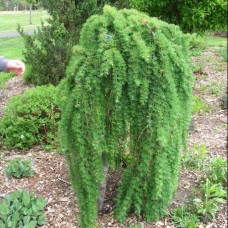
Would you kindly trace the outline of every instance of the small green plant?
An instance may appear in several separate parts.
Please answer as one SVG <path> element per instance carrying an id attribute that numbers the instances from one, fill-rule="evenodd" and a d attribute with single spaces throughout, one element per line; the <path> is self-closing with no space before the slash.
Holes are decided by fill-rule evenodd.
<path id="1" fill-rule="evenodd" d="M 14 228 L 18 227 L 19 228 L 21 227 L 34 228 L 37 226 L 41 226 L 45 224 L 46 222 L 45 216 L 43 212 L 44 207 L 46 206 L 46 202 L 45 201 L 41 196 L 37 197 L 32 193 L 26 190 L 19 190 L 19 191 L 11 193 L 10 195 L 5 196 L 5 198 L 1 201 L 0 202 L 0 227 L 3 228 Z"/>
<path id="2" fill-rule="evenodd" d="M 202 51 L 206 49 L 207 47 L 207 43 L 205 42 L 205 38 L 201 36 L 194 33 L 194 34 L 191 35 L 190 46 L 191 55 L 193 56 L 197 56 L 201 55 Z"/>
<path id="3" fill-rule="evenodd" d="M 200 146 L 194 145 L 193 149 L 188 154 L 184 154 L 182 158 L 182 163 L 188 168 L 196 168 L 201 170 L 204 174 L 202 177 L 202 183 L 199 189 L 193 189 L 192 194 L 190 198 L 187 202 L 184 201 L 180 207 L 174 209 L 171 215 L 171 219 L 175 226 L 176 227 L 185 228 L 183 227 L 190 228 L 199 227 L 200 222 L 206 223 L 214 219 L 216 211 L 220 210 L 219 209 L 219 204 L 224 202 L 227 197 L 226 191 L 227 181 L 227 164 L 220 155 L 210 160 L 206 157 L 208 149 L 202 144 Z"/>
<path id="4" fill-rule="evenodd" d="M 210 112 L 212 108 L 207 104 L 200 98 L 198 96 L 194 95 L 193 102 L 193 114 L 200 114 L 208 112 Z"/>
<path id="5" fill-rule="evenodd" d="M 31 163 L 31 159 L 22 160 L 21 158 L 15 158 L 10 161 L 8 166 L 4 167 L 5 172 L 7 177 L 14 177 L 19 178 L 32 176 L 34 174 L 34 170 L 32 170 Z"/>
<path id="6" fill-rule="evenodd" d="M 224 160 L 223 160 L 221 156 L 218 156 L 214 158 L 210 160 L 211 161 L 207 164 L 206 171 L 206 175 L 210 182 L 214 184 L 221 184 L 225 190 L 227 187 L 227 162 Z"/>
<path id="7" fill-rule="evenodd" d="M 201 87 L 201 91 L 204 93 L 208 93 L 212 95 L 215 95 L 220 96 L 222 94 L 223 90 L 225 87 L 226 86 L 222 83 L 217 83 L 214 81 L 213 81 L 208 85 L 202 85 Z"/>
<path id="8" fill-rule="evenodd" d="M 200 222 L 198 216 L 190 211 L 184 203 L 183 202 L 181 206 L 176 208 L 172 211 L 171 218 L 172 222 L 175 226 L 177 228 L 196 228 L 199 226 Z"/>
<path id="9" fill-rule="evenodd" d="M 56 88 L 53 86 L 40 86 L 35 89 L 29 90 L 23 94 L 15 96 L 9 101 L 4 111 L 4 115 L 0 123 L 0 145 L 10 149 L 16 148 L 21 149 L 28 149 L 34 144 L 41 142 L 45 144 L 50 144 L 54 146 L 56 142 L 57 123 L 60 117 L 60 114 L 57 108 L 56 103 Z"/>
<path id="10" fill-rule="evenodd" d="M 224 48 L 220 48 L 218 52 L 219 52 L 219 54 L 223 59 L 225 62 L 228 62 L 227 48 L 228 47 L 222 47 Z"/>
<path id="11" fill-rule="evenodd" d="M 204 144 L 196 145 L 195 143 L 193 146 L 193 149 L 185 152 L 182 156 L 182 165 L 186 167 L 186 168 L 191 170 L 194 169 L 202 169 L 203 165 L 204 167 L 204 162 L 207 156 L 208 150 L 205 146 Z"/>
<path id="12" fill-rule="evenodd" d="M 205 67 L 206 62 L 204 58 L 201 58 L 196 61 L 195 62 L 193 65 L 193 71 L 194 73 L 199 75 L 203 75 Z"/>
<path id="13" fill-rule="evenodd" d="M 144 225 L 139 224 L 141 225 L 135 224 L 136 225 L 131 225 L 125 228 L 144 228 Z"/>
<path id="14" fill-rule="evenodd" d="M 5 158 L 5 152 L 4 151 L 0 153 L 0 162 L 4 160 Z"/>
<path id="15" fill-rule="evenodd" d="M 202 186 L 201 191 L 202 189 L 202 197 L 200 198 L 196 198 L 193 200 L 193 204 L 195 205 L 196 212 L 201 216 L 203 221 L 206 222 L 210 221 L 215 218 L 215 214 L 217 210 L 218 212 L 219 206 L 217 206 L 221 203 L 223 203 L 226 196 L 226 190 L 225 192 L 220 184 L 215 184 L 211 183 L 209 179 L 206 179 L 206 181 Z"/>
<path id="16" fill-rule="evenodd" d="M 0 75 L 0 89 L 4 89 L 6 81 L 11 78 L 15 76 L 15 74 L 13 73 L 7 73 L 1 72 Z"/>

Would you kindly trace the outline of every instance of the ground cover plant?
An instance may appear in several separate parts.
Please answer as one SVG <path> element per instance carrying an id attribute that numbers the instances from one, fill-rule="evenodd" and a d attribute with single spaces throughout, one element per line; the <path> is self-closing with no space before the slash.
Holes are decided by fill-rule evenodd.
<path id="1" fill-rule="evenodd" d="M 83 27 L 80 38 L 79 45 L 74 47 L 74 52 L 67 73 L 67 77 L 60 89 L 60 99 L 64 90 L 69 102 L 63 101 L 59 103 L 62 114 L 60 130 L 61 138 L 69 167 L 72 185 L 76 189 L 80 212 L 81 227 L 95 227 L 97 215 L 97 202 L 100 194 L 98 190 L 104 178 L 104 169 L 107 169 L 107 163 L 113 169 L 117 168 L 122 155 L 126 153 L 126 144 L 129 150 L 130 161 L 122 177 L 117 196 L 115 214 L 120 221 L 124 220 L 132 207 L 137 215 L 143 215 L 148 222 L 158 219 L 166 213 L 167 206 L 175 192 L 180 158 L 180 149 L 185 140 L 190 119 L 191 110 L 193 77 L 190 69 L 189 36 L 182 33 L 179 28 L 156 19 L 151 18 L 135 10 L 118 10 L 107 5 L 102 16 L 92 16 Z"/>
<path id="2" fill-rule="evenodd" d="M 15 228 L 18 227 L 23 227 L 34 228 L 38 226 L 43 225 L 47 222 L 45 222 L 45 217 L 43 211 L 44 208 L 46 204 L 45 200 L 41 197 L 37 197 L 32 193 L 26 190 L 19 190 L 8 195 L 1 201 L 0 202 L 0 227 L 8 228 L 9 227 Z"/>
<path id="3" fill-rule="evenodd" d="M 196 189 L 192 189 L 192 195 L 187 199 L 183 200 L 182 204 L 178 207 L 173 210 L 171 214 L 171 223 L 175 224 L 175 227 L 190 228 L 198 228 L 201 222 L 206 224 L 214 220 L 216 212 L 218 211 L 221 203 L 224 203 L 227 198 L 227 162 L 219 156 L 213 158 L 209 158 L 205 155 L 208 153 L 208 149 L 203 145 L 194 145 L 193 150 L 186 153 L 182 156 L 182 165 L 192 170 L 200 170 L 201 174 L 201 182 L 200 186 Z"/>
<path id="4" fill-rule="evenodd" d="M 31 159 L 27 159 L 23 160 L 20 158 L 17 158 L 10 160 L 8 165 L 4 167 L 3 168 L 5 172 L 7 177 L 17 177 L 15 178 L 29 177 L 33 175 L 34 173 L 34 171 L 31 166 Z"/>
<path id="5" fill-rule="evenodd" d="M 194 95 L 193 104 L 193 112 L 194 114 L 201 113 L 209 112 L 209 111 L 213 108 L 209 106 L 206 102 L 201 99 L 203 98 L 201 98 L 196 95 Z"/>

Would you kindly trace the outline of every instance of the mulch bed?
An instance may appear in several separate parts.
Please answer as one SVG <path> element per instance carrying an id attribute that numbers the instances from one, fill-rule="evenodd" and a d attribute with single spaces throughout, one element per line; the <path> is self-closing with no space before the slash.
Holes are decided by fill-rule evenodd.
<path id="1" fill-rule="evenodd" d="M 79 227 L 78 218 L 78 209 L 74 191 L 70 188 L 67 166 L 63 155 L 53 152 L 47 152 L 40 146 L 36 146 L 25 152 L 16 150 L 10 151 L 5 151 L 0 149 L 0 153 L 4 153 L 4 157 L 0 161 L 0 199 L 10 192 L 20 189 L 27 189 L 38 195 L 42 195 L 47 202 L 45 213 L 47 217 L 47 224 L 42 227 L 47 228 L 47 227 L 60 228 L 70 228 Z M 227 76 L 226 65 L 217 54 L 216 48 L 210 48 L 204 52 L 202 56 L 194 58 L 194 62 L 205 60 L 203 71 L 200 75 L 196 75 L 196 85 L 195 94 L 199 95 L 203 98 L 205 102 L 213 107 L 211 112 L 193 116 L 194 129 L 189 132 L 189 148 L 191 149 L 195 143 L 197 145 L 203 144 L 209 149 L 208 156 L 212 157 L 220 154 L 226 160 L 227 144 L 226 138 L 227 134 L 226 127 L 224 127 L 227 123 L 227 110 L 221 109 L 218 96 L 207 94 L 200 94 L 200 84 L 209 85 L 211 81 L 221 82 L 227 84 Z M 112 215 L 114 204 L 112 199 L 115 194 L 120 174 L 117 172 L 109 174 L 106 198 L 103 209 L 99 216 L 98 222 L 100 227 L 104 228 L 119 227 L 127 227 L 137 225 L 148 228 L 165 227 L 167 228 L 175 226 L 169 224 L 169 216 L 164 217 L 160 221 L 152 223 L 147 223 L 141 218 L 137 217 L 131 213 L 123 224 L 118 223 Z M 200 181 L 200 174 L 197 170 L 190 171 L 183 167 L 180 172 L 177 194 L 170 205 L 170 211 L 175 207 L 181 204 L 184 199 L 190 195 L 191 189 L 198 186 Z M 29 178 L 17 179 L 9 179 L 6 177 L 2 167 L 6 165 L 8 160 L 18 156 L 25 158 L 32 158 L 35 175 Z M 7 82 L 5 89 L 0 90 L 0 120 L 3 114 L 3 109 L 9 99 L 13 96 L 33 87 L 24 84 L 21 78 L 15 77 Z M 216 215 L 216 219 L 207 225 L 202 224 L 201 227 L 227 228 L 227 206 L 224 202 Z M 217 71 L 218 64 L 224 70 Z M 211 61 L 216 59 L 218 60 L 216 65 Z M 224 96 L 227 93 L 224 88 Z"/>

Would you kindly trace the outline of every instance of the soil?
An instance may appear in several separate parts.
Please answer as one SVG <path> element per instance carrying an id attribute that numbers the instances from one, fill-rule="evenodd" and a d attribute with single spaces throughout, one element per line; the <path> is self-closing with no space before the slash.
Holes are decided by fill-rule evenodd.
<path id="1" fill-rule="evenodd" d="M 0 149 L 0 154 L 5 156 L 0 157 L 0 199 L 11 192 L 20 189 L 27 189 L 33 192 L 37 195 L 41 195 L 45 198 L 47 205 L 45 209 L 45 213 L 47 218 L 47 224 L 42 227 L 45 228 L 49 227 L 56 228 L 74 228 L 79 227 L 78 216 L 79 211 L 74 192 L 70 186 L 68 172 L 64 156 L 55 152 L 47 152 L 38 145 L 27 151 L 21 151 L 17 150 L 7 151 Z M 226 140 L 227 136 L 227 110 L 221 109 L 219 97 L 226 96 L 227 75 L 226 64 L 218 54 L 216 48 L 209 48 L 199 57 L 194 57 L 193 62 L 202 64 L 201 72 L 196 73 L 196 84 L 194 93 L 201 97 L 204 101 L 213 108 L 209 113 L 198 114 L 193 116 L 193 127 L 189 133 L 189 149 L 192 149 L 194 145 L 204 145 L 209 149 L 208 156 L 213 157 L 220 154 L 226 160 L 227 142 Z M 134 225 L 140 225 L 145 228 L 174 227 L 174 225 L 170 225 L 169 220 L 169 215 L 154 223 L 148 223 L 131 213 L 123 224 L 117 222 L 112 214 L 114 204 L 112 199 L 116 192 L 117 184 L 121 174 L 117 173 L 110 173 L 108 181 L 106 198 L 102 212 L 99 214 L 98 227 L 102 228 L 121 227 L 134 227 Z M 190 171 L 185 167 L 181 167 L 176 196 L 170 204 L 169 211 L 181 204 L 184 199 L 188 198 L 193 188 L 199 186 L 201 174 L 197 170 Z M 32 177 L 20 179 L 9 179 L 6 177 L 2 167 L 6 165 L 10 159 L 15 157 L 32 158 L 35 173 Z M 15 77 L 7 81 L 4 89 L 0 90 L 0 120 L 3 114 L 3 108 L 11 97 L 33 87 L 24 84 L 21 78 Z M 220 209 L 216 214 L 215 220 L 207 224 L 201 224 L 200 227 L 213 228 L 227 228 L 227 206 L 225 203 L 220 205 Z M 202 93 L 201 88 L 202 85 L 209 87 L 212 81 L 218 85 L 223 83 L 225 87 L 221 89 L 222 93 L 215 95 L 207 92 Z"/>

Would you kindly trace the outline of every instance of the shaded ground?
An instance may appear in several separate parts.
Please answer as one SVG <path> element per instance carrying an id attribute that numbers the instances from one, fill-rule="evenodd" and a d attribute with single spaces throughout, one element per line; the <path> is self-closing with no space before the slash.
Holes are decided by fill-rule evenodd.
<path id="1" fill-rule="evenodd" d="M 0 162 L 0 198 L 2 198 L 7 194 L 18 189 L 25 188 L 45 198 L 47 202 L 45 213 L 47 217 L 47 223 L 44 228 L 50 227 L 57 228 L 74 228 L 79 227 L 78 220 L 78 209 L 74 192 L 71 188 L 69 183 L 67 167 L 63 156 L 55 153 L 46 152 L 37 146 L 25 153 L 16 150 L 12 151 L 0 151 L 6 154 Z M 203 98 L 204 101 L 212 107 L 211 112 L 193 116 L 194 130 L 189 133 L 189 148 L 192 148 L 194 144 L 200 145 L 201 144 L 205 145 L 209 151 L 208 156 L 212 157 L 219 154 L 226 159 L 226 153 L 227 143 L 226 138 L 227 110 L 222 110 L 219 101 L 219 97 L 226 93 L 227 77 L 226 64 L 217 54 L 217 48 L 210 48 L 204 52 L 201 57 L 194 58 L 194 62 L 199 62 L 203 65 L 201 74 L 196 75 L 196 86 L 195 93 Z M 111 198 L 115 192 L 117 182 L 119 177 L 119 173 L 114 173 L 110 175 L 108 186 L 108 191 L 103 211 L 99 216 L 99 223 L 98 227 L 102 228 L 121 227 L 132 227 L 137 224 L 147 228 L 165 227 L 167 228 L 175 226 L 169 225 L 168 216 L 155 223 L 147 223 L 143 220 L 133 215 L 129 215 L 125 222 L 121 224 L 116 221 L 112 215 L 113 204 Z M 33 162 L 33 166 L 36 172 L 33 177 L 21 179 L 7 179 L 1 167 L 6 165 L 7 161 L 17 156 L 24 157 L 31 157 Z M 180 177 L 176 196 L 172 202 L 170 208 L 177 206 L 190 194 L 191 189 L 199 184 L 200 174 L 195 171 L 190 171 L 183 167 L 180 172 Z M 5 90 L 0 90 L 0 119 L 2 115 L 2 110 L 9 98 L 32 87 L 25 86 L 20 78 L 16 77 L 8 81 Z M 206 226 L 202 224 L 201 227 L 227 228 L 226 212 L 227 207 L 224 203 L 216 215 L 216 219 Z M 222 93 L 218 95 L 213 95 L 208 92 L 202 94 L 201 89 L 202 85 L 210 86 L 212 81 L 218 84 L 224 83 L 224 88 L 221 89 Z"/>

